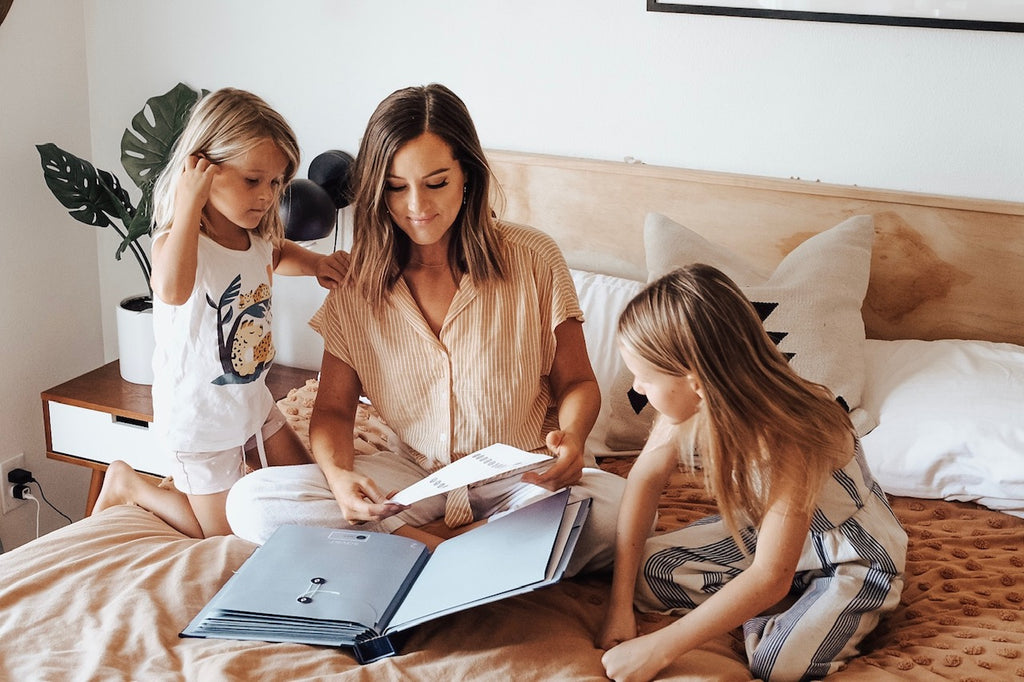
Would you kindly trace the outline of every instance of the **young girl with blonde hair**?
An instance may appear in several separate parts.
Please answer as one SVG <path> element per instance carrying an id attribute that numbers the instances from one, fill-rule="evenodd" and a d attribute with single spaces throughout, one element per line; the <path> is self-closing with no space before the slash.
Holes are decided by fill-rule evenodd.
<path id="1" fill-rule="evenodd" d="M 335 286 L 345 274 L 345 255 L 323 256 L 285 239 L 278 206 L 281 193 L 295 175 L 300 157 L 296 138 L 288 123 L 259 97 L 243 90 L 224 88 L 208 95 L 198 102 L 154 187 L 153 287 L 155 339 L 153 396 L 154 429 L 170 455 L 175 490 L 155 487 L 121 461 L 110 465 L 95 511 L 124 502 L 145 507 L 188 536 L 200 537 L 230 533 L 224 510 L 228 489 L 245 473 L 245 467 L 308 463 L 311 458 L 276 406 L 264 379 L 275 357 L 271 329 L 272 274 L 315 275 L 324 287 Z"/>
<path id="2" fill-rule="evenodd" d="M 847 413 L 826 388 L 799 377 L 765 332 L 752 305 L 735 284 L 717 269 L 699 264 L 676 270 L 652 283 L 624 308 L 618 327 L 621 355 L 634 377 L 634 390 L 645 395 L 660 415 L 648 441 L 629 474 L 619 518 L 612 594 L 606 619 L 598 640 L 607 674 L 612 680 L 649 680 L 682 655 L 715 637 L 741 626 L 752 675 L 763 680 L 819 680 L 856 654 L 859 642 L 900 599 L 907 537 L 869 472 Z M 674 532 L 649 537 L 660 494 L 681 460 L 703 472 L 707 489 L 716 500 L 721 513 Z M 660 630 L 637 637 L 634 602 L 640 610 L 675 614 L 683 617 Z"/>

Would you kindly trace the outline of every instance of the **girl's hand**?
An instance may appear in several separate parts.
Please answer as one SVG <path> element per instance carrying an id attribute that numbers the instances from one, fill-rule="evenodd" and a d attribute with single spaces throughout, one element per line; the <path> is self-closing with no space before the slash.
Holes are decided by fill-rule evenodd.
<path id="1" fill-rule="evenodd" d="M 339 286 L 347 274 L 350 264 L 350 258 L 349 254 L 343 251 L 337 251 L 331 254 L 326 255 L 317 262 L 314 273 L 319 283 L 322 287 L 330 289 Z"/>
<path id="2" fill-rule="evenodd" d="M 602 629 L 598 635 L 596 642 L 598 647 L 607 650 L 636 637 L 638 633 L 634 611 L 631 603 L 620 606 L 613 603 L 609 607 Z"/>
<path id="3" fill-rule="evenodd" d="M 189 156 L 186 160 L 184 169 L 175 194 L 175 215 L 185 216 L 190 215 L 199 215 L 208 201 L 213 179 L 219 171 L 219 166 L 212 163 L 202 155 L 195 154 Z"/>
<path id="4" fill-rule="evenodd" d="M 664 654 L 656 639 L 656 632 L 621 643 L 605 652 L 601 659 L 608 678 L 617 682 L 646 682 L 653 679 L 670 661 L 664 660 Z"/>
<path id="5" fill-rule="evenodd" d="M 582 477 L 584 455 L 583 444 L 576 435 L 566 431 L 556 430 L 548 433 L 546 443 L 556 460 L 552 466 L 542 473 L 528 472 L 522 476 L 522 481 L 541 486 L 553 491 L 578 483 Z"/>
<path id="6" fill-rule="evenodd" d="M 383 520 L 407 508 L 406 506 L 391 502 L 387 499 L 398 491 L 392 491 L 386 495 L 382 494 L 372 479 L 350 470 L 339 470 L 332 474 L 327 480 L 346 521 L 352 523 Z"/>

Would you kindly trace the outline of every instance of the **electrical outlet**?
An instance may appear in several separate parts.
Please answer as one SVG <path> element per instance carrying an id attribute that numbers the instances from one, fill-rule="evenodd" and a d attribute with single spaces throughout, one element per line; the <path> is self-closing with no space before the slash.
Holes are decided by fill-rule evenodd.
<path id="1" fill-rule="evenodd" d="M 0 490 L 2 490 L 2 495 L 0 495 L 0 501 L 2 501 L 2 513 L 6 514 L 21 505 L 26 503 L 26 501 L 13 498 L 12 491 L 13 486 L 8 482 L 8 472 L 16 468 L 26 469 L 24 454 L 20 453 L 0 463 Z"/>

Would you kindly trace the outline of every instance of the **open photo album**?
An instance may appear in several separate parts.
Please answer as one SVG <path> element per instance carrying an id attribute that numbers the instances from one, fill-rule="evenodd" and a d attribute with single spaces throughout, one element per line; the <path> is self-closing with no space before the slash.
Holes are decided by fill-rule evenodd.
<path id="1" fill-rule="evenodd" d="M 432 554 L 423 543 L 396 535 L 373 532 L 283 525 L 249 558 L 181 633 L 183 637 L 220 638 L 352 647 L 359 662 L 367 662 L 397 653 L 396 635 L 425 621 L 556 583 L 564 573 L 589 510 L 590 499 L 571 501 L 567 488 L 441 543 Z"/>

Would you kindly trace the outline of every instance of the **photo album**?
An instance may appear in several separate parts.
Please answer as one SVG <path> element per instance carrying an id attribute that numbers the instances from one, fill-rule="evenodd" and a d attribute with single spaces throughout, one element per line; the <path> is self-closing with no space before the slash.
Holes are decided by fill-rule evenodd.
<path id="1" fill-rule="evenodd" d="M 423 543 L 396 535 L 352 529 L 282 526 L 249 558 L 181 633 L 181 636 L 299 643 L 352 648 L 358 661 L 365 663 L 395 654 L 402 633 L 423 622 L 486 603 L 529 592 L 560 581 L 589 511 L 590 499 L 572 501 L 566 488 L 441 543 L 432 553 Z M 479 466 L 481 457 L 457 468 L 455 478 L 440 473 L 480 453 L 471 454 L 434 473 L 436 494 L 455 480 L 459 486 L 491 479 L 528 466 L 515 449 L 502 446 L 483 457 L 491 463 Z M 422 490 L 405 496 L 415 498 Z"/>

